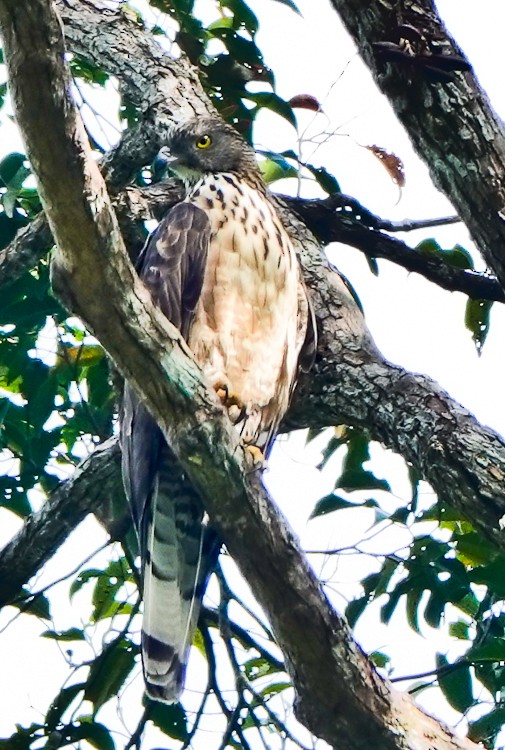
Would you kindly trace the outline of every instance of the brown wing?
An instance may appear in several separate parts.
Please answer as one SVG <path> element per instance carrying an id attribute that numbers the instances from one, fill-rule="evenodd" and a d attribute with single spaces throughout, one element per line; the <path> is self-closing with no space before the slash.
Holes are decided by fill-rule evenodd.
<path id="1" fill-rule="evenodd" d="M 140 543 L 144 593 L 144 613 L 142 639 L 142 655 L 147 690 L 151 697 L 168 702 L 176 701 L 182 689 L 187 653 L 192 640 L 207 579 L 215 564 L 219 548 L 214 532 L 207 527 L 200 499 L 184 475 L 174 455 L 153 419 L 130 387 L 126 385 L 122 408 L 120 437 L 123 455 L 123 477 Z M 139 274 L 150 291 L 154 301 L 187 339 L 201 290 L 209 245 L 210 227 L 206 212 L 191 204 L 181 203 L 174 207 L 148 240 L 138 262 Z"/>
<path id="2" fill-rule="evenodd" d="M 150 291 L 154 301 L 166 316 L 181 332 L 186 339 L 201 292 L 210 239 L 210 222 L 207 214 L 195 205 L 186 202 L 175 205 L 149 238 L 138 260 L 137 267 L 140 276 Z"/>

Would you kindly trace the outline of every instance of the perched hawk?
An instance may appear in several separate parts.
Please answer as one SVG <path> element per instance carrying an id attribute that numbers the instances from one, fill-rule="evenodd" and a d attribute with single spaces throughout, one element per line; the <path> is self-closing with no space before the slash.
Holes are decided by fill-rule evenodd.
<path id="1" fill-rule="evenodd" d="M 187 199 L 173 207 L 146 243 L 139 261 L 138 272 L 163 313 L 181 331 L 210 385 L 218 392 L 245 445 L 267 457 L 288 404 L 300 369 L 309 369 L 315 351 L 315 330 L 310 304 L 300 273 L 297 257 L 262 179 L 253 154 L 232 127 L 213 117 L 190 120 L 174 129 L 169 142 L 169 167 L 187 183 Z M 150 414 L 127 385 L 123 402 L 121 429 L 124 480 L 140 542 L 143 577 L 144 610 L 142 640 L 142 655 L 147 692 L 153 699 L 176 702 L 182 689 L 185 667 L 207 581 L 217 561 L 220 543 L 206 519 L 204 508 Z"/>

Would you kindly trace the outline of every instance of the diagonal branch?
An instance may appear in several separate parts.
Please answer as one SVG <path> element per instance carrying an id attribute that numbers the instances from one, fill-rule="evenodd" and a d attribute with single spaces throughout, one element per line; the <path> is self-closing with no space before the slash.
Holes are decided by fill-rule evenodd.
<path id="1" fill-rule="evenodd" d="M 59 295 L 87 322 L 147 404 L 205 502 L 211 516 L 263 607 L 268 613 L 276 636 L 282 645 L 297 693 L 297 714 L 311 730 L 334 746 L 342 745 L 352 750 L 373 744 L 376 748 L 426 748 L 436 740 L 438 748 L 475 748 L 469 740 L 461 740 L 416 708 L 409 698 L 395 692 L 387 681 L 381 679 L 352 639 L 347 625 L 331 608 L 317 580 L 287 526 L 266 493 L 256 473 L 249 473 L 237 436 L 218 403 L 200 380 L 200 373 L 175 329 L 155 310 L 130 265 L 98 169 L 91 160 L 83 128 L 68 95 L 69 80 L 60 25 L 50 0 L 0 0 L 0 17 L 13 99 L 57 246 L 54 273 Z M 52 127 L 37 127 L 37 114 L 42 111 Z M 59 153 L 58 165 L 50 156 Z"/>
<path id="2" fill-rule="evenodd" d="M 31 515 L 21 530 L 0 553 L 0 607 L 12 601 L 19 593 L 22 588 L 52 556 L 68 537 L 71 531 L 91 512 L 97 511 L 99 507 L 114 500 L 119 505 L 124 502 L 120 479 L 120 453 L 117 442 L 113 440 L 101 446 L 75 470 L 71 478 L 61 483 L 38 513 Z"/>
<path id="3" fill-rule="evenodd" d="M 371 3 L 366 0 L 331 0 L 383 93 L 388 97 L 399 119 L 407 131 L 419 155 L 427 164 L 434 182 L 445 193 L 468 228 L 487 263 L 494 271 L 501 284 L 505 287 L 505 223 L 504 219 L 505 199 L 505 130 L 462 52 L 447 31 L 436 10 L 434 0 L 405 0 L 401 4 L 384 2 Z M 400 55 L 394 62 L 388 57 L 384 43 L 397 43 L 401 38 L 400 25 L 406 25 L 419 33 L 419 41 L 414 44 L 414 54 Z M 448 75 L 446 68 L 437 74 L 437 56 L 460 61 L 459 70 Z"/>
<path id="4" fill-rule="evenodd" d="M 395 227 L 372 214 L 355 200 L 343 195 L 337 195 L 325 200 L 306 200 L 282 197 L 285 201 L 301 218 L 321 243 L 339 242 L 357 248 L 370 258 L 383 258 L 403 267 L 409 271 L 418 273 L 442 288 L 452 292 L 459 291 L 474 299 L 505 302 L 505 292 L 495 277 L 481 273 L 448 265 L 441 257 L 424 253 L 381 230 L 395 231 Z M 346 210 L 349 205 L 352 210 Z"/>

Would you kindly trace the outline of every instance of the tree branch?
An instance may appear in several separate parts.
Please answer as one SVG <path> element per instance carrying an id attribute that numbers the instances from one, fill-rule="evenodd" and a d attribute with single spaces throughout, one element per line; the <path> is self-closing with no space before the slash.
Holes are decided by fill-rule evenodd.
<path id="1" fill-rule="evenodd" d="M 394 231 L 389 223 L 373 215 L 356 201 L 344 195 L 337 195 L 325 200 L 304 200 L 282 196 L 283 200 L 298 214 L 321 243 L 338 242 L 355 247 L 371 258 L 383 258 L 403 267 L 409 271 L 418 273 L 442 288 L 452 292 L 459 291 L 474 299 L 505 302 L 505 292 L 495 277 L 470 270 L 458 268 L 448 265 L 442 258 L 427 254 L 409 246 L 404 242 L 381 231 L 389 226 L 388 231 Z"/>
<path id="2" fill-rule="evenodd" d="M 383 93 L 388 97 L 399 119 L 407 131 L 419 156 L 427 163 L 434 183 L 445 193 L 468 228 L 489 266 L 493 269 L 501 284 L 505 287 L 505 222 L 504 218 L 505 196 L 505 132 L 500 118 L 496 115 L 462 51 L 448 33 L 436 10 L 433 0 L 405 0 L 401 4 L 381 2 L 371 4 L 366 0 L 331 0 Z M 401 43 L 400 23 L 418 30 L 420 37 L 413 54 L 399 55 L 394 61 L 388 55 L 384 42 Z M 459 70 L 448 74 L 438 66 L 438 58 L 461 60 Z"/>
<path id="3" fill-rule="evenodd" d="M 31 514 L 20 531 L 0 552 L 0 608 L 12 601 L 19 593 L 21 589 L 53 555 L 68 537 L 71 531 L 91 512 L 95 512 L 104 504 L 112 502 L 116 505 L 124 504 L 124 495 L 120 482 L 120 449 L 114 439 L 95 449 L 92 455 L 76 468 L 71 478 L 61 483 L 38 513 Z"/>
<path id="4" fill-rule="evenodd" d="M 311 730 L 331 743 L 355 750 L 371 743 L 378 748 L 426 748 L 436 741 L 439 748 L 475 748 L 472 742 L 458 739 L 414 706 L 408 697 L 395 693 L 388 682 L 381 679 L 352 639 L 347 625 L 331 608 L 292 534 L 267 496 L 256 473 L 249 474 L 237 436 L 214 395 L 208 393 L 180 336 L 152 305 L 148 295 L 131 269 L 98 169 L 94 165 L 78 116 L 68 97 L 69 75 L 65 66 L 62 33 L 50 0 L 0 0 L 0 17 L 13 99 L 57 247 L 54 274 L 59 294 L 90 326 L 151 410 L 194 485 L 198 488 L 213 520 L 269 617 L 274 631 L 285 652 L 288 668 L 297 691 L 297 714 Z M 36 126 L 40 111 L 51 124 L 50 129 Z M 50 156 L 59 153 L 57 165 Z"/>

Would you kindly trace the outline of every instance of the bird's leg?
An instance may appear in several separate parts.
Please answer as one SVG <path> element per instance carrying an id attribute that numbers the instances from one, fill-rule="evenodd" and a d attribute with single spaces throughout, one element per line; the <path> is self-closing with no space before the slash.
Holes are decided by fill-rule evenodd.
<path id="1" fill-rule="evenodd" d="M 245 408 L 238 394 L 232 393 L 230 392 L 228 384 L 220 381 L 214 384 L 214 388 L 218 397 L 223 405 L 228 410 L 229 417 L 233 424 L 237 424 L 245 415 Z"/>
<path id="2" fill-rule="evenodd" d="M 254 470 L 262 469 L 266 468 L 266 459 L 264 454 L 261 449 L 257 446 L 252 444 L 246 444 L 245 447 L 246 455 L 248 455 L 252 462 Z"/>

